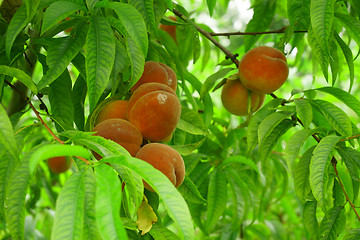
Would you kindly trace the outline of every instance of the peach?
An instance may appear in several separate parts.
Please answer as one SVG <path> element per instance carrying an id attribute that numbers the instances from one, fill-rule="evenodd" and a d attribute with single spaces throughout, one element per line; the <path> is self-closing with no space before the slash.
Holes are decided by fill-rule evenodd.
<path id="1" fill-rule="evenodd" d="M 265 46 L 260 46 L 252 49 L 245 54 L 241 60 L 238 67 L 240 79 L 243 85 L 247 88 L 254 92 L 261 94 L 268 94 L 273 92 L 280 88 L 283 85 L 287 78 L 289 73 L 289 69 L 285 55 L 279 50 L 271 47 Z"/>
<path id="2" fill-rule="evenodd" d="M 173 89 L 164 84 L 158 83 L 145 83 L 138 88 L 133 94 L 129 100 L 127 111 L 127 119 L 138 128 L 146 140 L 158 142 L 168 139 L 175 129 L 181 114 L 181 105 L 179 100 Z"/>
<path id="3" fill-rule="evenodd" d="M 118 118 L 127 120 L 126 119 L 126 112 L 128 101 L 126 100 L 114 100 L 109 102 L 105 105 L 103 107 L 99 112 L 96 118 L 94 126 L 101 122 L 107 119 Z"/>
<path id="4" fill-rule="evenodd" d="M 156 62 L 154 61 L 147 61 L 144 66 L 144 70 L 142 75 L 138 81 L 130 90 L 132 93 L 141 85 L 145 83 L 154 82 L 162 83 L 163 84 L 167 85 L 173 89 L 175 91 L 176 91 L 177 85 L 177 77 L 175 73 L 172 68 L 171 68 L 165 64 Z"/>
<path id="5" fill-rule="evenodd" d="M 117 143 L 123 147 L 129 152 L 131 156 L 135 156 L 140 147 L 143 142 L 143 138 L 141 132 L 133 124 L 126 120 L 117 118 L 108 119 L 101 122 L 94 127 L 93 131 L 95 132 L 94 135 L 101 136 L 107 139 L 109 139 Z M 101 158 L 98 154 L 94 154 L 97 159 Z"/>
<path id="6" fill-rule="evenodd" d="M 71 167 L 72 162 L 72 158 L 69 156 L 61 156 L 57 157 L 50 158 L 47 160 L 47 164 L 49 168 L 53 173 L 58 174 L 65 172 Z"/>
<path id="7" fill-rule="evenodd" d="M 159 28 L 165 31 L 172 37 L 175 42 L 176 43 L 177 43 L 176 34 L 176 25 L 169 25 L 161 24 L 160 22 Z M 169 16 L 170 19 L 174 21 L 176 21 L 177 20 L 175 16 Z"/>
<path id="8" fill-rule="evenodd" d="M 259 94 L 252 92 L 243 86 L 239 78 L 228 78 L 222 89 L 221 97 L 222 103 L 226 110 L 232 114 L 239 116 L 244 116 L 248 115 L 248 95 L 250 91 L 251 97 L 251 111 L 254 112 L 258 110 L 262 105 L 265 98 L 265 94 Z"/>
<path id="9" fill-rule="evenodd" d="M 135 157 L 145 161 L 151 164 L 155 168 L 162 172 L 173 184 L 176 188 L 180 186 L 184 180 L 185 176 L 185 167 L 184 162 L 182 157 L 176 150 L 169 146 L 165 144 L 159 143 L 150 143 L 143 146 L 137 153 Z M 154 190 L 144 181 L 144 187 L 152 192 Z"/>

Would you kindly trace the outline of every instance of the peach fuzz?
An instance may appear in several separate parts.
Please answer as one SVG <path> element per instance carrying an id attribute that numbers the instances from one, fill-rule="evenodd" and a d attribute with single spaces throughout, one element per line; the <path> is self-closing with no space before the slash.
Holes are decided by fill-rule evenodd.
<path id="1" fill-rule="evenodd" d="M 101 122 L 94 127 L 93 131 L 96 132 L 92 135 L 101 136 L 105 138 L 105 139 L 109 139 L 117 143 L 123 147 L 129 152 L 131 156 L 135 156 L 141 145 L 143 141 L 143 138 L 141 133 L 133 124 L 126 120 L 122 119 L 115 118 L 113 119 L 108 119 Z M 98 154 L 94 154 L 97 159 L 102 158 Z"/>
<path id="2" fill-rule="evenodd" d="M 177 85 L 177 77 L 175 73 L 172 68 L 171 68 L 165 64 L 153 61 L 147 61 L 144 66 L 144 70 L 142 75 L 138 81 L 130 90 L 132 93 L 140 86 L 145 83 L 154 82 L 156 82 L 164 84 L 169 86 L 170 87 L 175 91 L 176 91 Z"/>
<path id="3" fill-rule="evenodd" d="M 135 157 L 145 161 L 151 164 L 155 168 L 162 172 L 173 184 L 176 188 L 180 186 L 184 180 L 185 176 L 185 167 L 184 162 L 182 157 L 176 150 L 169 146 L 165 144 L 157 143 L 150 143 L 143 146 L 138 152 Z M 152 192 L 154 190 L 144 181 L 144 187 Z"/>
<path id="4" fill-rule="evenodd" d="M 279 50 L 271 47 L 265 46 L 260 46 L 252 49 L 245 54 L 241 60 L 238 67 L 240 79 L 243 85 L 247 88 L 254 92 L 261 94 L 268 94 L 273 92 L 280 88 L 283 85 L 287 78 L 289 73 L 289 69 L 285 55 Z"/>

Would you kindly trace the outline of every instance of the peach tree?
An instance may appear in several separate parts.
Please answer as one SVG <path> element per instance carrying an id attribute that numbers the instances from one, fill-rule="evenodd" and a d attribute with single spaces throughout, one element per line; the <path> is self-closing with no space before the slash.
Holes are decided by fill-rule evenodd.
<path id="1" fill-rule="evenodd" d="M 5 239 L 154 239 L 360 239 L 359 192 L 360 182 L 359 121 L 360 115 L 359 86 L 360 5 L 358 0 L 217 0 L 180 1 L 164 0 L 0 0 L 0 238 Z M 173 132 L 163 143 L 175 149 L 184 159 L 186 174 L 183 182 L 177 189 L 166 176 L 147 162 L 130 155 L 124 147 L 113 141 L 94 134 L 94 125 L 100 110 L 110 99 L 127 100 L 132 96 L 131 88 L 141 79 L 146 61 L 160 62 L 174 70 L 177 81 L 176 95 L 181 104 L 181 115 Z M 284 54 L 288 70 L 286 81 L 278 88 L 266 93 L 264 103 L 259 110 L 252 107 L 250 89 L 242 102 L 228 102 L 247 110 L 245 116 L 236 116 L 226 111 L 221 101 L 221 91 L 228 78 L 244 79 L 245 73 L 238 74 L 244 54 L 259 46 L 269 46 Z M 46 160 L 64 156 L 71 160 L 70 169 L 58 175 L 49 169 Z M 256 76 L 279 73 L 277 68 L 261 65 L 255 60 L 240 71 L 254 67 Z M 144 189 L 144 181 L 152 191 Z"/>

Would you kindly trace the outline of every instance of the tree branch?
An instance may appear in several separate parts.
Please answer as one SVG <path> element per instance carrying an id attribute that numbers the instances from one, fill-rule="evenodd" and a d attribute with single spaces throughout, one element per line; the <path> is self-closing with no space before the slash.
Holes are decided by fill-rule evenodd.
<path id="1" fill-rule="evenodd" d="M 239 31 L 235 32 L 219 33 L 215 33 L 213 32 L 209 34 L 212 36 L 224 36 L 249 35 L 259 35 L 274 34 L 285 33 L 287 27 L 284 27 L 277 30 L 270 31 L 254 32 L 243 32 Z M 305 33 L 308 31 L 306 30 L 297 30 L 293 32 L 296 33 Z"/>

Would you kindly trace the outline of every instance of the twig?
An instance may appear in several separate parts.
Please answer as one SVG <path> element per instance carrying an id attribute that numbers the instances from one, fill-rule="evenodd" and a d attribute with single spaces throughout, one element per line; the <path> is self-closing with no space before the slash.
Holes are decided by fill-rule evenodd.
<path id="1" fill-rule="evenodd" d="M 203 35 L 208 39 L 223 52 L 225 53 L 226 57 L 226 58 L 230 59 L 237 67 L 239 64 L 239 62 L 236 57 L 238 56 L 232 53 L 226 48 L 222 45 L 215 39 L 211 36 L 211 34 L 203 29 L 193 22 L 188 18 L 182 14 L 182 13 L 175 9 L 173 9 L 173 13 L 186 22 L 191 24 Z"/>
<path id="2" fill-rule="evenodd" d="M 209 34 L 212 36 L 224 36 L 249 35 L 254 35 L 252 36 L 258 35 L 275 34 L 281 33 L 285 33 L 285 31 L 287 27 L 284 27 L 277 30 L 270 31 L 254 32 L 243 32 L 239 31 L 235 32 L 219 33 L 215 33 L 213 32 Z M 296 30 L 298 31 L 294 31 L 294 33 L 305 33 L 308 31 L 304 30 Z"/>

